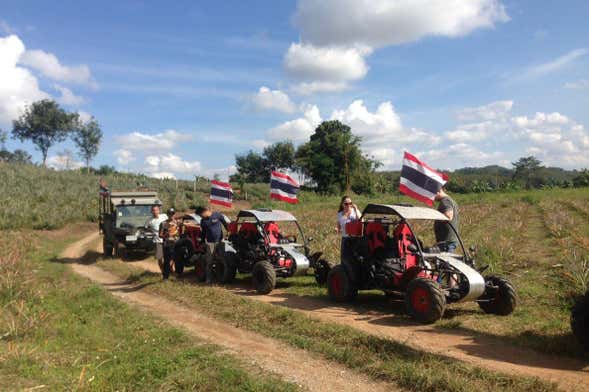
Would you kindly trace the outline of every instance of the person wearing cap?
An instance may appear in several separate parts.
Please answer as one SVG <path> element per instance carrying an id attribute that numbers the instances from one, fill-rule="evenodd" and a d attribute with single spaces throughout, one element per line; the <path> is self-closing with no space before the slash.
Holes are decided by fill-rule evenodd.
<path id="1" fill-rule="evenodd" d="M 160 224 L 159 229 L 159 235 L 163 242 L 163 262 L 162 275 L 164 280 L 168 280 L 171 270 L 171 263 L 174 258 L 174 247 L 176 242 L 179 238 L 180 230 L 179 230 L 180 222 L 175 217 L 175 209 L 170 207 L 167 211 L 167 219 Z"/>
<path id="2" fill-rule="evenodd" d="M 217 211 L 213 212 L 210 208 L 201 206 L 197 208 L 195 212 L 201 217 L 201 238 L 206 244 L 206 282 L 210 285 L 213 281 L 213 274 L 212 267 L 214 258 L 213 257 L 216 251 L 217 245 L 221 243 L 223 239 L 223 233 L 222 228 L 227 229 L 227 226 L 230 221 L 225 215 Z"/>

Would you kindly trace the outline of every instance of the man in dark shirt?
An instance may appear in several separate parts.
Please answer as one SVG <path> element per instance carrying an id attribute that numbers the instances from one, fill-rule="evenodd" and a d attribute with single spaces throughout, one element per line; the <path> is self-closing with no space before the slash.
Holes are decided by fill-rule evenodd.
<path id="1" fill-rule="evenodd" d="M 435 200 L 438 201 L 438 211 L 445 215 L 456 231 L 459 232 L 459 213 L 458 206 L 454 200 L 446 194 L 444 187 L 436 193 Z M 441 250 L 449 252 L 454 252 L 454 251 L 458 245 L 458 239 L 456 234 L 449 226 L 448 222 L 436 221 L 434 224 L 434 229 L 436 240 L 440 245 Z"/>
<path id="2" fill-rule="evenodd" d="M 207 207 L 198 207 L 195 213 L 201 216 L 201 238 L 206 244 L 206 282 L 210 284 L 213 280 L 212 271 L 213 258 L 217 245 L 223 241 L 223 227 L 227 228 L 227 224 L 229 223 L 229 219 L 224 215 L 219 212 L 213 212 Z"/>

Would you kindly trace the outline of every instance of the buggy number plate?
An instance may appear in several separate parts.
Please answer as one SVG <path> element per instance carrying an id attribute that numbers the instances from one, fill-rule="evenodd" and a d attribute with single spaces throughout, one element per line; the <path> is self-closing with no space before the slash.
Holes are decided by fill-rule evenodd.
<path id="1" fill-rule="evenodd" d="M 127 235 L 126 237 L 126 241 L 131 242 L 137 241 L 137 236 L 135 235 Z"/>

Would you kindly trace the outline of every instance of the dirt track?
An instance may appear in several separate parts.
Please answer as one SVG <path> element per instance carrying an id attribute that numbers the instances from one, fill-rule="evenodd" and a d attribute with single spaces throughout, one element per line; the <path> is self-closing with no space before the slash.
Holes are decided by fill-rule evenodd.
<path id="1" fill-rule="evenodd" d="M 396 388 L 390 384 L 375 382 L 362 375 L 331 362 L 316 358 L 303 350 L 296 349 L 258 334 L 234 327 L 210 318 L 158 296 L 141 291 L 141 285 L 125 283 L 120 278 L 93 265 L 77 262 L 98 239 L 98 234 L 92 234 L 68 247 L 61 257 L 70 262 L 72 269 L 77 273 L 103 286 L 113 295 L 161 318 L 173 325 L 179 327 L 200 338 L 223 347 L 239 357 L 254 363 L 263 369 L 276 374 L 287 380 L 310 390 L 341 391 L 390 391 Z"/>
<path id="2" fill-rule="evenodd" d="M 416 348 L 444 355 L 492 370 L 516 375 L 533 376 L 558 383 L 561 388 L 573 391 L 587 391 L 589 383 L 589 364 L 573 359 L 547 355 L 528 349 L 508 345 L 499 338 L 485 337 L 467 332 L 437 329 L 433 326 L 415 325 L 408 321 L 380 311 L 363 309 L 361 305 L 341 306 L 325 300 L 288 294 L 278 289 L 267 295 L 259 295 L 249 288 L 232 286 L 226 288 L 237 295 L 246 296 L 250 299 L 290 308 L 325 321 L 344 324 L 371 334 L 401 342 Z M 129 264 L 148 271 L 159 273 L 159 269 L 153 259 L 130 262 Z M 94 236 L 81 247 L 90 247 L 95 238 Z"/>

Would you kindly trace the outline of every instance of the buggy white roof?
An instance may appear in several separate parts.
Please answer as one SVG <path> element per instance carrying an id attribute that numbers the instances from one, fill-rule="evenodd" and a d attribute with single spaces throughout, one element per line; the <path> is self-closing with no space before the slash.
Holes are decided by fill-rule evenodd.
<path id="1" fill-rule="evenodd" d="M 261 222 L 278 221 L 296 221 L 296 219 L 293 215 L 288 212 L 281 210 L 259 209 L 252 210 L 242 210 L 238 213 L 237 218 L 246 217 L 252 217 L 256 219 Z"/>
<path id="2" fill-rule="evenodd" d="M 158 197 L 157 192 L 139 191 L 114 191 L 110 193 L 111 203 L 116 206 L 121 204 L 128 205 L 161 205 L 162 203 Z M 131 202 L 135 199 L 135 203 Z"/>
<path id="3" fill-rule="evenodd" d="M 395 204 L 391 205 L 381 204 L 368 204 L 365 208 L 363 214 L 376 214 L 389 215 L 393 214 L 407 220 L 427 220 L 450 221 L 445 215 L 434 209 L 430 208 L 413 206 L 411 205 L 401 205 Z"/>

